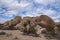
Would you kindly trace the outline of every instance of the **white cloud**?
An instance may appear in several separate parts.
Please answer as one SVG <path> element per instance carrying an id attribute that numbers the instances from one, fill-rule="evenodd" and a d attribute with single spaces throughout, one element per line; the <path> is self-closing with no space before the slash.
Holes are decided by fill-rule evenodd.
<path id="1" fill-rule="evenodd" d="M 19 4 L 17 0 L 0 0 L 1 3 L 0 4 L 8 6 L 8 7 L 11 9 L 7 11 L 2 15 L 4 15 L 8 17 L 12 17 L 13 15 L 17 15 L 18 10 L 19 11 L 22 11 L 28 8 L 29 5 L 30 7 L 31 3 L 30 2 L 24 1 L 20 1 L 20 2 Z M 3 9 L 3 11 L 4 11 L 4 10 Z"/>
<path id="2" fill-rule="evenodd" d="M 0 0 L 0 6 L 4 5 L 7 6 L 10 10 L 7 11 L 5 12 L 5 10 L 0 11 L 0 13 L 3 13 L 3 16 L 12 17 L 15 15 L 16 16 L 16 15 L 19 15 L 22 14 L 23 11 L 26 11 L 25 15 L 21 15 L 23 17 L 23 16 L 38 16 L 42 14 L 44 14 L 49 16 L 53 18 L 54 20 L 58 20 L 57 18 L 59 18 L 60 16 L 55 18 L 55 16 L 53 16 L 54 15 L 58 13 L 59 14 L 60 13 L 54 10 L 52 10 L 52 8 L 46 9 L 45 8 L 48 5 L 55 7 L 55 8 L 60 8 L 60 0 L 31 0 L 30 2 L 25 0 L 22 0 L 19 2 L 17 0 Z M 33 2 L 37 4 L 42 4 L 43 6 L 40 5 L 39 7 L 36 7 L 34 6 Z M 4 11 L 5 13 L 3 13 Z M 38 6 L 38 5 L 37 5 Z M 52 16 L 53 16 L 53 17 Z"/>
<path id="3" fill-rule="evenodd" d="M 56 11 L 49 9 L 48 10 L 44 10 L 42 13 L 46 15 L 51 16 L 57 13 L 56 12 Z"/>
<path id="4" fill-rule="evenodd" d="M 26 1 L 20 1 L 20 2 L 19 4 L 17 0 L 1 0 L 1 4 L 7 5 L 7 6 L 13 10 L 18 10 L 19 9 L 20 10 L 30 5 L 30 3 Z"/>
<path id="5" fill-rule="evenodd" d="M 0 13 L 4 13 L 6 11 L 0 8 Z"/>
<path id="6" fill-rule="evenodd" d="M 44 5 L 50 4 L 56 2 L 56 0 L 35 0 L 36 3 L 40 3 Z"/>
<path id="7" fill-rule="evenodd" d="M 0 18 L 0 23 L 5 23 L 3 22 L 7 21 L 2 18 Z"/>
<path id="8" fill-rule="evenodd" d="M 55 22 L 60 22 L 60 20 L 56 19 Z"/>
<path id="9" fill-rule="evenodd" d="M 14 11 L 10 10 L 12 11 L 7 11 L 7 12 L 2 15 L 4 15 L 8 17 L 13 17 L 15 14 L 15 17 L 18 13 L 15 11 Z"/>

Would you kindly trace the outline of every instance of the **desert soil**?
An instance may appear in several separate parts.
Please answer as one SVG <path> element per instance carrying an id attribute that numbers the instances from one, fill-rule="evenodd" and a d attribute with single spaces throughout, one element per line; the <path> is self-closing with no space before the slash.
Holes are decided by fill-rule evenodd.
<path id="1" fill-rule="evenodd" d="M 22 35 L 22 34 L 23 33 L 18 30 L 0 30 L 1 33 L 2 31 L 6 33 L 7 34 L 1 35 L 0 36 L 0 40 L 60 40 L 60 38 L 55 37 L 57 38 L 51 38 L 51 39 L 47 37 L 46 37 L 42 34 L 40 34 L 40 37 L 35 37 L 26 35 Z M 60 37 L 60 36 L 59 35 L 59 37 Z"/>

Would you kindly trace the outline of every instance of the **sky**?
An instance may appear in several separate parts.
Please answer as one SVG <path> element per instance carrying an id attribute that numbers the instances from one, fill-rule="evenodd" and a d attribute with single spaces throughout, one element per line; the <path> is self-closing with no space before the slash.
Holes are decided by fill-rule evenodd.
<path id="1" fill-rule="evenodd" d="M 59 22 L 60 20 L 60 0 L 0 0 L 0 23 L 4 23 L 5 21 L 13 19 L 15 16 L 21 16 L 22 17 L 29 16 L 33 17 L 43 15 L 47 15 L 52 18 L 55 22 Z"/>

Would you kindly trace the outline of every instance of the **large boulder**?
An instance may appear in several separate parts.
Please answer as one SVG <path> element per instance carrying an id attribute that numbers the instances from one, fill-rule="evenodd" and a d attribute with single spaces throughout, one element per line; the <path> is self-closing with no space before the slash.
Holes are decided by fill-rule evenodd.
<path id="1" fill-rule="evenodd" d="M 52 33 L 50 34 L 55 34 L 55 29 L 54 31 L 55 23 L 49 16 L 45 15 L 42 15 L 39 17 L 38 24 L 39 25 L 43 28 L 46 28 L 48 32 Z"/>
<path id="2" fill-rule="evenodd" d="M 16 16 L 13 20 L 13 22 L 12 20 L 13 24 L 17 24 L 21 22 L 22 18 L 20 16 Z"/>
<path id="3" fill-rule="evenodd" d="M 9 28 L 12 29 L 16 29 L 15 26 L 21 22 L 22 18 L 20 16 L 16 16 L 13 20 L 12 19 L 10 23 L 9 21 Z"/>

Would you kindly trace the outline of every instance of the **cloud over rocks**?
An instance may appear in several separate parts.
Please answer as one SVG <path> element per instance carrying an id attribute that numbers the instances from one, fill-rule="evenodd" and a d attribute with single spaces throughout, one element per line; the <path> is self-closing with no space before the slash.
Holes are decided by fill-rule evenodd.
<path id="1" fill-rule="evenodd" d="M 55 21 L 59 21 L 60 19 L 60 18 L 56 16 L 60 16 L 60 0 L 0 0 L 0 14 L 1 16 L 0 17 L 4 18 L 3 17 L 5 18 L 6 17 L 11 18 L 12 18 L 17 15 L 24 17 L 27 16 L 39 16 L 43 14 L 47 15 L 54 19 Z M 55 18 L 56 17 L 58 18 Z M 5 16 L 5 17 L 4 17 L 4 16 Z"/>

